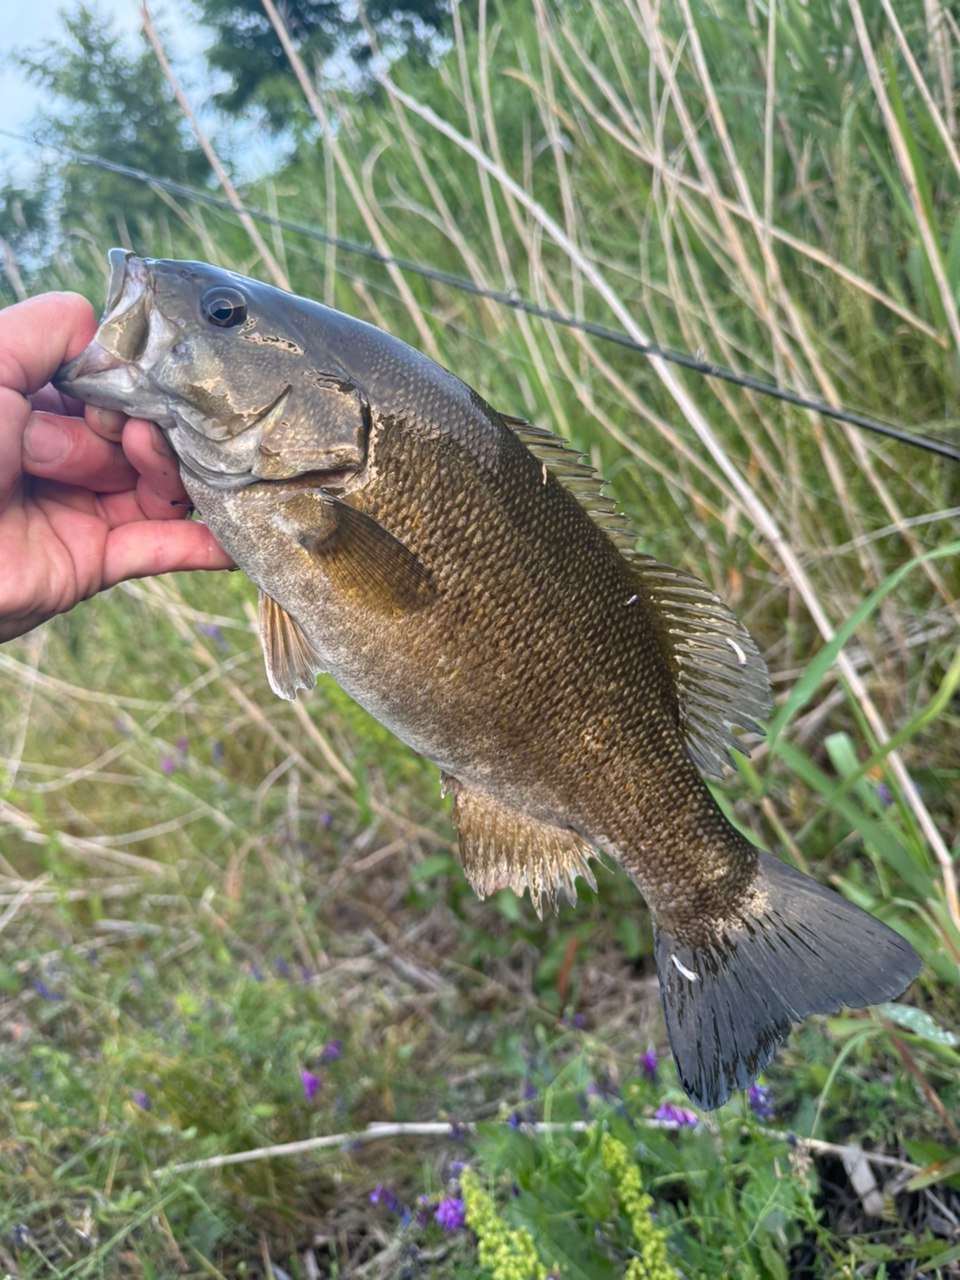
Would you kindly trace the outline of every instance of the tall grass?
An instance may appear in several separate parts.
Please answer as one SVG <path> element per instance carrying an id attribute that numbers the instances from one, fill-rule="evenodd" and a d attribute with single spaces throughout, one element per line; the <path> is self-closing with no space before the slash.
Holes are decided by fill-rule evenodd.
<path id="1" fill-rule="evenodd" d="M 480 1275 L 471 1236 L 438 1228 L 431 1215 L 469 1157 L 486 1173 L 511 1226 L 528 1230 L 543 1264 L 573 1275 L 623 1274 L 637 1243 L 598 1144 L 604 1127 L 635 1148 L 675 1265 L 686 1276 L 841 1276 L 862 1267 L 957 1267 L 960 944 L 955 865 L 959 808 L 957 476 L 947 463 L 563 328 L 284 232 L 267 243 L 217 214 L 177 206 L 139 252 L 214 260 L 365 316 L 455 369 L 495 405 L 566 434 L 607 477 L 648 551 L 700 573 L 742 615 L 767 654 L 779 703 L 768 736 L 718 794 L 743 829 L 904 931 L 927 963 L 907 1007 L 812 1021 L 791 1039 L 769 1076 L 784 1127 L 828 1145 L 796 1148 L 756 1123 L 742 1099 L 694 1133 L 643 1128 L 658 1104 L 680 1100 L 662 1063 L 656 1083 L 637 1068 L 638 1055 L 662 1042 L 647 923 L 633 891 L 617 874 L 544 925 L 508 894 L 478 905 L 465 888 L 433 769 L 400 747 L 326 680 L 294 707 L 272 698 L 262 674 L 250 588 L 239 575 L 186 575 L 121 587 L 0 651 L 3 789 L 0 805 L 0 988 L 6 1064 L 0 1078 L 0 1242 L 11 1274 L 268 1274 Z M 480 4 L 475 26 L 456 9 L 453 46 L 430 71 L 393 66 L 371 99 L 351 100 L 293 61 L 317 125 L 316 141 L 248 196 L 285 216 L 573 314 L 931 432 L 956 430 L 960 196 L 955 90 L 960 39 L 949 9 L 933 0 L 872 7 L 786 0 L 774 6 L 585 0 L 578 6 Z M 504 1119 L 466 1144 L 389 1134 L 359 1148 L 178 1171 L 196 1160 L 387 1121 Z M 73 252 L 50 268 L 48 283 L 83 288 L 102 302 L 102 250 L 124 233 L 105 213 L 74 229 Z M 521 1127 L 543 1118 L 601 1126 L 549 1140 Z M 368 1201 L 376 1183 L 414 1213 L 411 1222 Z M 860 1208 L 843 1213 L 829 1184 L 843 1185 Z M 311 1099 L 302 1070 L 322 1080 Z"/>

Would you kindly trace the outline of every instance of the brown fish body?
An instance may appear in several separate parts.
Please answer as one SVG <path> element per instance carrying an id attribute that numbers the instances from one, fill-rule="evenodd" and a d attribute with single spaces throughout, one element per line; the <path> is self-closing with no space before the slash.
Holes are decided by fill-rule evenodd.
<path id="1" fill-rule="evenodd" d="M 757 855 L 749 843 L 736 839 L 692 763 L 680 736 L 676 695 L 633 570 L 613 542 L 547 468 L 484 406 L 472 403 L 433 438 L 396 415 L 372 423 L 367 468 L 362 484 L 347 480 L 338 497 L 371 519 L 418 559 L 431 588 L 422 602 L 387 599 L 379 584 L 353 587 L 322 574 L 323 557 L 301 543 L 302 529 L 317 526 L 316 499 L 304 482 L 277 482 L 218 492 L 185 480 L 202 517 L 225 547 L 252 541 L 245 569 L 309 638 L 319 662 L 364 708 L 481 802 L 495 802 L 523 818 L 570 830 L 621 861 L 659 916 L 682 911 L 701 917 L 708 895 L 716 915 L 728 915 L 749 881 Z M 312 575 L 310 599 L 302 597 L 305 573 Z M 484 458 L 484 472 L 478 483 L 477 458 Z"/>
<path id="2" fill-rule="evenodd" d="M 180 457 L 184 483 L 204 521 L 261 591 L 261 624 L 270 683 L 287 698 L 326 670 L 375 717 L 439 766 L 451 791 L 465 870 L 481 895 L 505 885 L 556 901 L 599 849 L 624 865 L 651 907 L 667 1028 L 684 1086 L 704 1106 L 715 1106 L 756 1076 L 794 1019 L 897 995 L 920 968 L 915 954 L 893 931 L 750 844 L 723 817 L 695 765 L 716 769 L 734 739 L 730 725 L 752 726 L 769 704 L 765 668 L 748 634 L 709 590 L 689 575 L 639 555 L 589 469 L 551 435 L 497 413 L 454 376 L 372 326 L 205 265 L 142 261 L 115 251 L 109 308 L 95 344 L 62 371 L 61 386 L 87 400 L 159 420 Z"/>

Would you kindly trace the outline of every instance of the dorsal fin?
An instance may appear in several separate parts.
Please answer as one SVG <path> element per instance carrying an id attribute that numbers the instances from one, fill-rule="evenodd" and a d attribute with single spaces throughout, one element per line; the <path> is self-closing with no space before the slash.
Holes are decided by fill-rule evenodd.
<path id="1" fill-rule="evenodd" d="M 584 509 L 614 540 L 620 550 L 632 551 L 637 538 L 630 534 L 625 517 L 617 509 L 615 500 L 602 492 L 606 482 L 592 466 L 585 462 L 582 454 L 561 437 L 517 417 L 500 415 L 513 433 L 563 486 L 575 497 Z"/>
<path id="2" fill-rule="evenodd" d="M 693 761 L 706 772 L 720 775 L 732 748 L 747 754 L 732 726 L 762 732 L 755 719 L 767 716 L 773 704 L 766 665 L 748 631 L 710 588 L 687 571 L 667 566 L 635 550 L 637 539 L 613 499 L 603 495 L 604 480 L 566 440 L 518 418 L 501 415 L 514 434 L 577 500 L 633 567 L 643 600 L 676 683 L 682 732 Z"/>
<path id="3" fill-rule="evenodd" d="M 544 893 L 553 909 L 557 909 L 559 892 L 571 903 L 576 901 L 576 876 L 582 876 L 595 891 L 596 883 L 589 866 L 593 851 L 576 833 L 566 828 L 540 821 L 510 806 L 474 785 L 460 783 L 446 774 L 442 791 L 454 793 L 453 819 L 458 832 L 461 857 L 465 872 L 479 898 L 508 886 L 520 897 L 528 886 L 533 904 L 542 919 Z"/>
<path id="4" fill-rule="evenodd" d="M 733 749 L 749 754 L 733 731 L 733 726 L 762 733 L 756 718 L 766 718 L 773 704 L 766 664 L 750 634 L 720 598 L 693 574 L 664 564 L 639 552 L 626 553 L 633 566 L 662 650 L 674 674 L 680 713 L 681 730 L 693 761 L 706 772 L 719 776 Z"/>

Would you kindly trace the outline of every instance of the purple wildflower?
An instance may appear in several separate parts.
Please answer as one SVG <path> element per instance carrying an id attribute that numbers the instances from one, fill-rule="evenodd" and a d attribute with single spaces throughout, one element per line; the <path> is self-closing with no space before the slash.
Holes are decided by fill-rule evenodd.
<path id="1" fill-rule="evenodd" d="M 681 1127 L 687 1126 L 696 1127 L 699 1122 L 698 1117 L 691 1111 L 685 1108 L 677 1106 L 671 1103 L 665 1103 L 654 1113 L 654 1119 L 674 1123 Z"/>
<path id="2" fill-rule="evenodd" d="M 640 1060 L 640 1067 L 645 1077 L 652 1083 L 656 1083 L 657 1079 L 657 1055 L 655 1049 L 651 1049 L 642 1054 Z"/>
<path id="3" fill-rule="evenodd" d="M 337 1060 L 342 1055 L 343 1043 L 342 1039 L 331 1039 L 324 1047 L 321 1053 L 320 1058 L 321 1062 L 328 1062 Z"/>
<path id="4" fill-rule="evenodd" d="M 400 1209 L 400 1203 L 390 1190 L 382 1184 L 378 1184 L 369 1197 L 371 1203 L 377 1205 L 383 1203 L 390 1212 L 398 1212 Z"/>
<path id="5" fill-rule="evenodd" d="M 748 1098 L 749 1104 L 756 1117 L 762 1121 L 772 1118 L 774 1114 L 774 1107 L 770 1099 L 771 1091 L 769 1087 L 753 1083 L 748 1090 Z"/>
<path id="6" fill-rule="evenodd" d="M 161 770 L 166 774 L 172 774 L 176 768 L 176 764 L 173 758 L 169 755 L 163 757 L 161 761 Z"/>
<path id="7" fill-rule="evenodd" d="M 255 963 L 251 963 L 250 969 L 251 975 L 256 982 L 261 983 L 263 982 L 263 977 L 262 972 L 259 967 Z"/>
<path id="8" fill-rule="evenodd" d="M 196 625 L 198 632 L 211 638 L 216 643 L 222 647 L 228 647 L 228 643 L 217 625 L 212 623 L 200 623 Z"/>
<path id="9" fill-rule="evenodd" d="M 39 977 L 34 983 L 35 991 L 41 998 L 52 1001 L 61 1001 L 65 998 L 62 995 L 51 990 Z"/>
<path id="10" fill-rule="evenodd" d="M 450 1232 L 460 1229 L 465 1225 L 465 1215 L 464 1200 L 459 1198 L 447 1198 L 440 1201 L 435 1212 L 435 1220 L 445 1231 Z"/>
<path id="11" fill-rule="evenodd" d="M 184 758 L 189 754 L 189 740 L 185 737 L 180 737 L 177 741 L 177 749 Z"/>
<path id="12" fill-rule="evenodd" d="M 316 1098 L 321 1082 L 321 1078 L 308 1070 L 302 1068 L 301 1073 L 301 1080 L 304 1096 L 307 1103 L 312 1103 Z"/>
<path id="13" fill-rule="evenodd" d="M 893 804 L 894 798 L 889 786 L 885 783 L 881 782 L 876 786 L 876 796 L 880 803 L 884 807 L 888 807 Z"/>
<path id="14" fill-rule="evenodd" d="M 133 1093 L 133 1101 L 137 1106 L 146 1111 L 150 1111 L 152 1107 L 151 1101 L 148 1095 L 142 1090 L 138 1090 Z"/>

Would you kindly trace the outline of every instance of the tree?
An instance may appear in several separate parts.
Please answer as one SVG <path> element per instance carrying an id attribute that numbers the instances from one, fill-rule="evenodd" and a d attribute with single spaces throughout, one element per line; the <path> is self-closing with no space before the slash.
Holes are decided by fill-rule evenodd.
<path id="1" fill-rule="evenodd" d="M 196 0 L 201 22 L 215 30 L 216 41 L 206 54 L 209 66 L 230 76 L 232 87 L 214 96 L 216 104 L 229 113 L 237 116 L 253 104 L 262 108 L 271 127 L 278 130 L 288 124 L 300 98 L 287 58 L 259 0 Z M 360 69 L 368 62 L 372 51 L 364 27 L 345 0 L 287 0 L 281 10 L 293 43 L 308 65 L 335 55 L 348 58 Z M 450 28 L 450 0 L 399 0 L 395 5 L 388 2 L 365 5 L 365 17 L 382 48 L 392 56 L 425 54 L 437 38 Z"/>
<path id="2" fill-rule="evenodd" d="M 51 107 L 40 113 L 35 130 L 39 139 L 56 149 L 87 153 L 155 175 L 195 185 L 205 182 L 209 170 L 203 154 L 188 135 L 185 123 L 151 50 L 147 45 L 129 53 L 109 22 L 83 4 L 64 18 L 64 38 L 47 40 L 37 51 L 17 53 L 16 60 L 54 97 Z M 61 229 L 88 224 L 91 212 L 110 215 L 122 237 L 125 228 L 132 243 L 145 234 L 165 206 L 147 185 L 68 158 L 58 159 L 45 173 L 42 182 L 55 193 Z"/>

